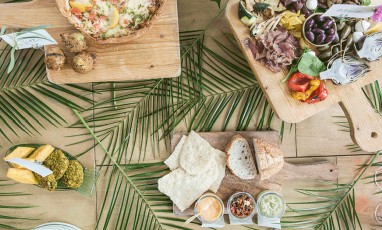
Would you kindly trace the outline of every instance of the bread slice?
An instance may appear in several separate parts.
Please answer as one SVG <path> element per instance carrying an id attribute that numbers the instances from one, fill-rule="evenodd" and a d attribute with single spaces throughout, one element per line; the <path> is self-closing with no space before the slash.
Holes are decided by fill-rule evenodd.
<path id="1" fill-rule="evenodd" d="M 227 145 L 226 149 L 227 159 L 227 164 L 228 168 L 232 171 L 232 173 L 242 179 L 246 180 L 250 179 L 254 179 L 257 173 L 256 165 L 249 145 L 245 138 L 240 135 L 236 135 L 232 137 L 231 142 Z"/>
<path id="2" fill-rule="evenodd" d="M 279 172 L 282 168 L 284 164 L 284 159 L 283 154 L 279 147 L 278 147 L 274 145 L 257 138 L 253 139 L 254 146 L 257 165 L 259 172 L 261 181 L 262 180 L 269 179 L 271 176 Z"/>

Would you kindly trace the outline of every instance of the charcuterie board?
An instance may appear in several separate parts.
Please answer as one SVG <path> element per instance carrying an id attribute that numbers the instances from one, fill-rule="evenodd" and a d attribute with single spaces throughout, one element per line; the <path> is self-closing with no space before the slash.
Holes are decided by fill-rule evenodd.
<path id="1" fill-rule="evenodd" d="M 241 22 L 238 16 L 238 8 L 239 0 L 230 0 L 227 5 L 226 12 L 226 17 L 234 35 L 252 70 L 263 90 L 274 111 L 282 120 L 292 123 L 296 123 L 304 120 L 328 108 L 334 104 L 340 103 L 349 121 L 351 130 L 352 140 L 364 150 L 370 152 L 382 149 L 382 117 L 373 110 L 361 88 L 381 78 L 382 65 L 382 61 L 370 62 L 371 71 L 356 82 L 346 85 L 341 86 L 332 84 L 332 82 L 327 81 L 327 87 L 329 94 L 328 99 L 316 104 L 309 104 L 300 102 L 291 97 L 287 84 L 282 82 L 286 75 L 286 71 L 282 71 L 277 73 L 272 72 L 255 60 L 250 50 L 247 45 L 250 38 L 248 27 Z"/>
<path id="2" fill-rule="evenodd" d="M 249 180 L 242 180 L 235 176 L 227 168 L 225 178 L 224 178 L 216 195 L 220 197 L 225 204 L 231 195 L 237 192 L 247 192 L 256 197 L 261 191 L 266 190 L 281 191 L 281 185 L 283 180 L 294 179 L 308 179 L 327 180 L 334 181 L 338 178 L 339 172 L 338 168 L 335 164 L 327 162 L 321 162 L 306 164 L 291 164 L 286 162 L 282 170 L 269 180 L 260 181 L 259 174 L 255 179 Z M 280 138 L 278 132 L 274 131 L 268 131 L 260 132 L 250 131 L 248 132 L 213 132 L 197 133 L 203 138 L 213 147 L 223 151 L 234 135 L 239 134 L 246 138 L 254 153 L 252 141 L 253 138 L 260 138 L 268 142 L 277 146 L 280 146 Z M 176 133 L 171 140 L 171 149 L 173 151 L 183 135 L 188 133 Z M 183 212 L 181 212 L 174 204 L 174 213 L 178 215 L 194 215 L 192 206 Z"/>
<path id="3" fill-rule="evenodd" d="M 75 73 L 67 62 L 60 71 L 47 70 L 48 79 L 52 82 L 58 84 L 98 82 L 151 79 L 158 78 L 177 77 L 180 73 L 180 55 L 177 4 L 177 0 L 168 0 L 164 6 L 163 13 L 148 32 L 141 37 L 127 43 L 117 44 L 100 45 L 95 42 L 91 42 L 88 51 L 96 54 L 97 58 L 94 71 L 84 74 Z M 32 2 L 0 4 L 0 25 L 8 25 L 13 27 L 26 28 L 42 25 L 52 25 L 53 27 L 47 30 L 59 44 L 61 40 L 59 35 L 64 32 L 72 32 L 76 30 L 59 11 L 54 0 L 33 0 Z M 66 53 L 67 54 L 70 60 L 70 54 Z"/>

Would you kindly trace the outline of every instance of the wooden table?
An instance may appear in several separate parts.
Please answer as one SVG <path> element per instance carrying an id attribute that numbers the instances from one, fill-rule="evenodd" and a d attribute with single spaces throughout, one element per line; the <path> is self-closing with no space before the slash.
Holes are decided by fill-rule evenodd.
<path id="1" fill-rule="evenodd" d="M 337 163 L 340 169 L 339 183 L 350 183 L 354 178 L 356 165 L 361 164 L 370 159 L 371 155 L 364 152 L 352 152 L 346 149 L 345 145 L 352 143 L 349 135 L 333 123 L 339 120 L 333 117 L 344 115 L 340 107 L 336 105 L 296 125 L 289 132 L 289 125 L 286 129 L 282 147 L 288 162 L 328 160 Z M 34 194 L 28 197 L 12 198 L 12 203 L 19 205 L 35 205 L 40 206 L 29 210 L 21 210 L 9 212 L 4 214 L 24 216 L 33 216 L 37 214 L 42 214 L 36 217 L 41 220 L 17 222 L 18 227 L 29 228 L 50 221 L 60 221 L 73 224 L 84 229 L 94 229 L 97 215 L 102 204 L 102 195 L 106 187 L 105 179 L 101 177 L 97 184 L 96 196 L 86 199 L 79 193 L 71 192 L 50 192 L 31 186 L 21 184 L 5 188 L 1 192 L 22 191 Z M 179 0 L 180 31 L 204 28 L 218 11 L 216 4 L 207 0 L 197 0 L 193 1 Z M 379 190 L 374 184 L 365 184 L 361 181 L 357 186 L 356 191 L 357 209 L 364 229 L 370 229 L 375 223 L 373 214 L 376 206 L 381 200 L 379 195 L 371 195 Z M 47 130 L 41 130 L 42 136 L 33 136 L 21 135 L 21 139 L 13 138 L 14 144 L 31 142 L 46 143 L 61 147 L 70 152 L 78 151 L 78 146 L 65 146 L 66 144 L 73 143 L 73 139 L 64 137 L 73 133 L 72 129 L 62 127 L 58 128 L 47 125 Z M 287 201 L 298 201 L 298 195 L 292 188 L 313 187 L 317 185 L 315 181 L 294 180 L 282 189 Z M 96 149 L 79 159 L 88 167 L 98 164 L 104 155 L 102 151 Z M 207 31 L 207 37 L 213 36 L 218 39 L 223 36 L 222 31 L 230 32 L 222 18 L 211 26 L 211 30 Z M 69 123 L 77 120 L 70 110 L 52 102 L 48 104 L 55 110 L 61 112 Z M 4 179 L 7 166 L 4 162 L 0 160 L 0 179 Z M 1 151 L 5 151 L 12 144 L 0 139 Z M 164 160 L 169 155 L 164 148 L 158 160 Z M 280 120 L 274 119 L 273 128 L 278 130 L 280 126 Z M 376 168 L 371 168 L 365 175 L 371 175 L 375 172 Z M 184 124 L 177 127 L 177 131 L 185 131 Z M 90 142 L 79 147 L 83 149 L 89 148 Z M 207 38 L 207 44 L 213 46 L 212 38 Z M 257 126 L 252 122 L 249 127 L 253 129 Z M 225 229 L 244 229 L 230 226 Z M 226 129 L 234 130 L 233 124 Z M 219 131 L 219 125 L 216 125 L 215 131 Z M 222 1 L 222 6 L 226 5 L 226 1 Z M 87 83 L 84 87 L 91 87 Z"/>

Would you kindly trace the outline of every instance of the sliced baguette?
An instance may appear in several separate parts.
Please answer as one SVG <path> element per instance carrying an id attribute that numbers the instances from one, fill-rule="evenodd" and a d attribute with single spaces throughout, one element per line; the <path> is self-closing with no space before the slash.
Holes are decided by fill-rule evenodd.
<path id="1" fill-rule="evenodd" d="M 253 139 L 254 146 L 257 165 L 258 171 L 259 169 L 260 179 L 263 180 L 268 179 L 275 174 L 279 172 L 282 168 L 284 164 L 284 159 L 283 154 L 280 149 L 280 148 L 274 145 L 257 138 Z"/>
<path id="2" fill-rule="evenodd" d="M 236 135 L 232 137 L 230 143 L 226 146 L 227 161 L 227 165 L 233 174 L 244 180 L 254 179 L 257 173 L 256 165 L 249 145 L 245 138 L 240 135 Z"/>

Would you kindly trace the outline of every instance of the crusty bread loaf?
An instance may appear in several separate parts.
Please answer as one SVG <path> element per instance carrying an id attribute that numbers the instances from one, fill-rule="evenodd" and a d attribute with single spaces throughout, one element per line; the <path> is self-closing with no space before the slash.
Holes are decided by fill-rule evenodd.
<path id="1" fill-rule="evenodd" d="M 253 139 L 254 146 L 257 165 L 259 172 L 261 180 L 269 179 L 271 176 L 279 172 L 282 168 L 284 164 L 284 159 L 283 154 L 280 149 L 280 148 L 274 145 L 257 138 Z"/>
<path id="2" fill-rule="evenodd" d="M 257 173 L 256 165 L 249 145 L 245 138 L 240 135 L 236 135 L 232 137 L 230 142 L 226 148 L 227 160 L 227 164 L 228 168 L 232 171 L 232 173 L 242 179 L 254 179 Z"/>

